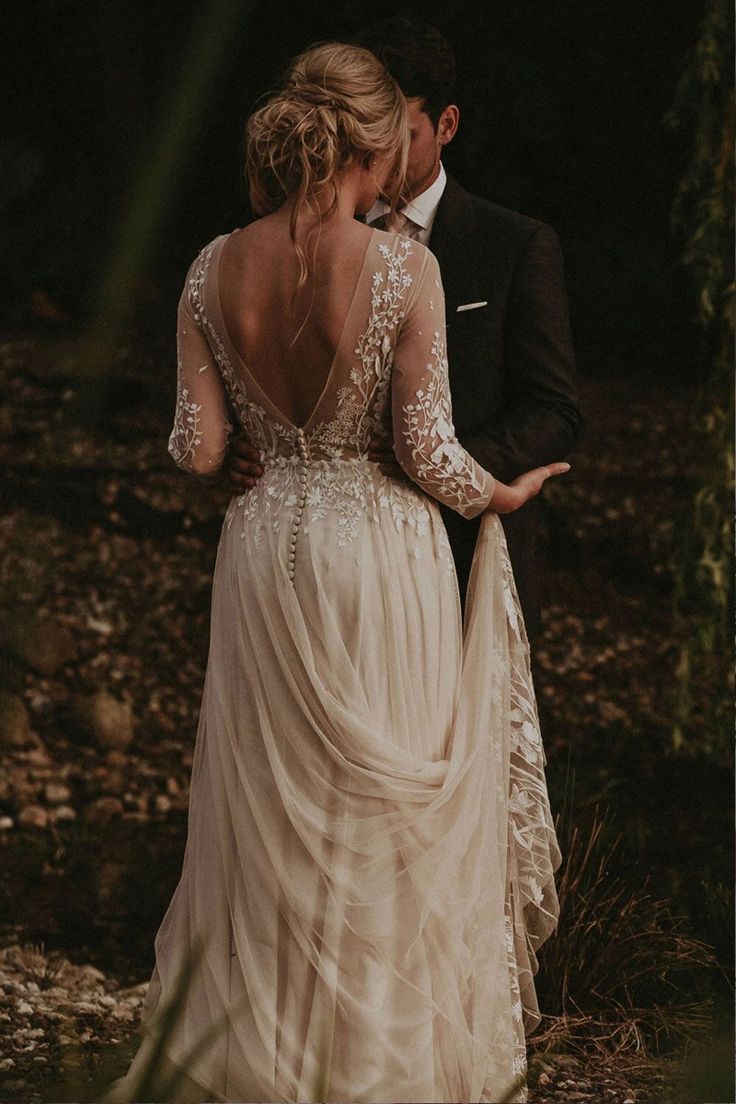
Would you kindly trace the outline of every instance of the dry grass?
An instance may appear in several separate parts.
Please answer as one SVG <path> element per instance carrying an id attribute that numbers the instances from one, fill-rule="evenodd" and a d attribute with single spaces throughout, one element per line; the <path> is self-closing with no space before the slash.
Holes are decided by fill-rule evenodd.
<path id="1" fill-rule="evenodd" d="M 67 964 L 67 960 L 60 951 L 46 951 L 45 944 L 42 942 L 38 944 L 29 943 L 17 948 L 11 948 L 6 951 L 6 959 L 9 965 L 13 967 L 29 982 L 33 982 L 42 990 L 50 989 L 61 981 Z"/>
<path id="2" fill-rule="evenodd" d="M 712 1026 L 712 1001 L 692 999 L 696 974 L 719 966 L 711 947 L 688 933 L 685 918 L 673 915 L 670 900 L 654 898 L 647 890 L 648 877 L 637 888 L 610 873 L 622 835 L 609 842 L 605 835 L 606 818 L 596 809 L 591 830 L 584 832 L 577 826 L 557 826 L 565 859 L 558 885 L 561 911 L 558 930 L 543 949 L 539 985 L 540 1004 L 550 1010 L 529 1042 L 533 1050 L 570 1049 L 607 1057 L 628 1055 L 656 1055 L 671 1047 L 706 1035 Z"/>

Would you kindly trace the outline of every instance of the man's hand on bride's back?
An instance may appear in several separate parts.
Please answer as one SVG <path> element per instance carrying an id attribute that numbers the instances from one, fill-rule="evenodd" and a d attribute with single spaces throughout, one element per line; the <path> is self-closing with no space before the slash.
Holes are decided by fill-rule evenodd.
<path id="1" fill-rule="evenodd" d="M 570 464 L 566 462 L 556 462 L 533 469 L 518 476 L 507 485 L 497 480 L 488 509 L 503 514 L 512 512 L 520 508 L 530 499 L 537 495 L 548 478 L 563 474 L 570 470 Z"/>
<path id="2" fill-rule="evenodd" d="M 242 432 L 231 437 L 228 458 L 226 464 L 229 489 L 235 494 L 241 494 L 255 485 L 257 481 L 263 473 L 259 450 L 253 446 L 248 438 Z"/>

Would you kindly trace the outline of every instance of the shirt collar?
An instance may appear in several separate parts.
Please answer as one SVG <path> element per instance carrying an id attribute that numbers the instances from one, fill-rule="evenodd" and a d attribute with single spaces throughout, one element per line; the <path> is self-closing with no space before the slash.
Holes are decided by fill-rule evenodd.
<path id="1" fill-rule="evenodd" d="M 440 161 L 440 170 L 436 179 L 428 188 L 413 199 L 400 210 L 414 223 L 426 229 L 431 226 L 438 206 L 446 185 L 447 177 L 443 166 Z"/>
<path id="2" fill-rule="evenodd" d="M 400 209 L 411 221 L 424 229 L 431 227 L 438 206 L 446 185 L 447 177 L 443 166 L 440 161 L 440 171 L 435 181 L 425 190 Z M 389 210 L 389 206 L 381 200 L 377 200 L 366 216 L 366 220 L 369 224 Z"/>

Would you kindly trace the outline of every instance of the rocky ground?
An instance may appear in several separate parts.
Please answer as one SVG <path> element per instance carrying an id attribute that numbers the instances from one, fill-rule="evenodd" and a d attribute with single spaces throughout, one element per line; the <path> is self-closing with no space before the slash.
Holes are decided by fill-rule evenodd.
<path id="1" fill-rule="evenodd" d="M 174 389 L 170 347 L 121 352 L 114 379 L 103 388 L 77 372 L 70 340 L 36 336 L 0 341 L 0 458 L 5 470 L 0 521 L 0 746 L 4 769 L 0 782 L 0 849 L 17 879 L 23 840 L 45 841 L 30 876 L 40 884 L 63 871 L 66 846 L 76 832 L 101 841 L 123 826 L 183 824 L 207 645 L 210 579 L 227 489 L 203 486 L 179 473 L 165 453 Z M 577 756 L 592 787 L 585 800 L 630 800 L 632 770 L 642 779 L 655 774 L 644 758 L 662 754 L 671 738 L 670 709 L 679 647 L 670 630 L 678 497 L 694 477 L 687 446 L 692 393 L 620 380 L 584 384 L 585 435 L 571 475 L 548 488 L 543 533 L 550 557 L 545 632 L 535 649 L 536 678 L 552 784 L 561 793 L 564 763 Z M 147 969 L 104 967 L 78 948 L 68 956 L 29 949 L 26 919 L 14 885 L 5 883 L 0 931 L 0 1099 L 24 1102 L 87 1099 L 104 1066 L 134 1032 L 145 988 L 127 983 L 147 977 Z M 635 1104 L 678 1099 L 674 1065 L 635 1055 L 606 1060 L 597 1055 L 535 1054 L 532 1044 L 531 1079 L 535 1104 L 588 1101 Z M 654 832 L 639 819 L 631 830 L 646 841 Z M 716 676 L 699 691 L 717 698 Z M 111 874 L 105 893 L 123 892 Z"/>
<path id="2" fill-rule="evenodd" d="M 94 1099 L 95 1090 L 125 1069 L 125 1058 L 135 1045 L 135 1033 L 146 988 L 145 983 L 123 989 L 93 965 L 74 965 L 60 955 L 15 945 L 0 950 L 0 1068 L 2 1099 L 25 1104 L 50 1104 L 61 1101 Z M 645 1104 L 662 1099 L 661 1092 L 668 1070 L 665 1064 L 653 1062 L 633 1064 L 629 1061 L 610 1061 L 567 1054 L 530 1055 L 531 1104 L 565 1104 L 569 1102 L 597 1104 Z"/>

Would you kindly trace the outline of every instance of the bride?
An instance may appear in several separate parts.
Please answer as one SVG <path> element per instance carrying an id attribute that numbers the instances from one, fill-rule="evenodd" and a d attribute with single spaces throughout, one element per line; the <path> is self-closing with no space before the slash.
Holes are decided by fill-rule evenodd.
<path id="1" fill-rule="evenodd" d="M 505 485 L 475 463 L 454 437 L 445 348 L 444 298 L 437 261 L 423 245 L 357 221 L 381 193 L 397 208 L 409 139 L 402 94 L 372 53 L 331 42 L 298 57 L 282 89 L 248 120 L 247 172 L 257 221 L 208 243 L 189 269 L 178 313 L 178 404 L 168 449 L 178 466 L 200 477 L 220 469 L 235 425 L 260 448 L 264 474 L 257 485 L 227 505 L 214 574 L 209 655 L 192 771 L 188 837 L 181 878 L 155 940 L 156 961 L 143 1013 L 144 1039 L 126 1075 L 112 1084 L 106 1101 L 133 1101 L 144 1069 L 153 1061 L 161 1078 L 174 1074 L 176 1101 L 467 1102 L 525 1101 L 525 1033 L 540 1021 L 533 983 L 539 945 L 554 931 L 559 911 L 553 876 L 561 858 L 550 814 L 526 636 L 498 514 L 517 509 L 567 463 L 536 469 Z M 483 513 L 463 627 L 455 572 L 438 501 L 469 517 Z"/>

